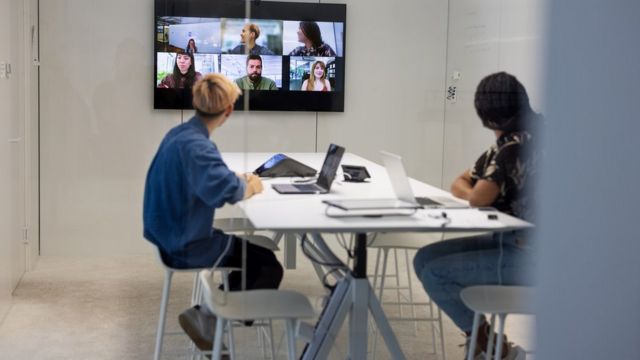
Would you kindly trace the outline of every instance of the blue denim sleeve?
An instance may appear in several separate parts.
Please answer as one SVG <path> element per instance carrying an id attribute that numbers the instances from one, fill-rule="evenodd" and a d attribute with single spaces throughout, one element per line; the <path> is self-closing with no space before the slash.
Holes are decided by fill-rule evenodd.
<path id="1" fill-rule="evenodd" d="M 230 203 L 233 204 L 243 199 L 244 197 L 245 192 L 247 184 L 245 179 L 240 177 L 240 185 L 237 190 L 235 195 Z"/>
<path id="2" fill-rule="evenodd" d="M 217 208 L 221 207 L 226 203 L 234 203 L 241 199 L 238 194 L 244 195 L 245 186 L 237 175 L 227 167 L 214 144 L 208 140 L 200 141 L 187 141 L 181 149 L 181 155 L 188 181 L 194 192 L 203 202 L 212 207 Z"/>

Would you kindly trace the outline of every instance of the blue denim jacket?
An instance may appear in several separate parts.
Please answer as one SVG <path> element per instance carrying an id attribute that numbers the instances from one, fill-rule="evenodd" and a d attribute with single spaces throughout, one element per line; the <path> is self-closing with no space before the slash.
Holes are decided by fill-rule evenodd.
<path id="1" fill-rule="evenodd" d="M 164 259 L 169 265 L 179 268 L 186 268 L 210 266 L 225 248 L 228 236 L 212 227 L 215 209 L 221 207 L 226 203 L 235 203 L 243 198 L 246 185 L 224 162 L 216 146 L 209 138 L 209 131 L 198 117 L 194 117 L 188 121 L 170 130 L 163 140 L 149 168 L 145 186 L 143 215 L 144 227 L 144 237 L 154 244 L 160 249 Z"/>

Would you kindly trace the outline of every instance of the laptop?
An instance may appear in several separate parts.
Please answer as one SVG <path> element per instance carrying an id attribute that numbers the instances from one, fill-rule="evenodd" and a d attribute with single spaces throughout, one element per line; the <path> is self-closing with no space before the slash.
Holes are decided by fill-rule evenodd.
<path id="1" fill-rule="evenodd" d="M 406 202 L 417 204 L 427 207 L 468 207 L 464 204 L 456 201 L 452 199 L 442 198 L 435 199 L 427 197 L 415 197 L 402 162 L 402 158 L 398 155 L 383 151 L 380 151 L 382 158 L 393 188 L 397 198 Z"/>
<path id="2" fill-rule="evenodd" d="M 281 194 L 324 194 L 329 192 L 332 183 L 336 175 L 337 170 L 343 156 L 345 150 L 343 147 L 333 144 L 332 143 L 329 147 L 323 164 L 316 183 L 312 184 L 272 184 L 272 188 Z"/>

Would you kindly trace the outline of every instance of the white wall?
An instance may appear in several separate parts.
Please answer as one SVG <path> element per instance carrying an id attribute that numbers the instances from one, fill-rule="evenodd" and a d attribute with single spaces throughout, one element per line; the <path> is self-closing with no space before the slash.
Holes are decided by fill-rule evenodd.
<path id="1" fill-rule="evenodd" d="M 447 87 L 456 87 L 457 98 L 447 101 L 445 120 L 445 141 L 443 187 L 447 189 L 452 180 L 472 165 L 479 156 L 495 139 L 494 134 L 483 127 L 474 109 L 473 101 L 475 90 L 481 79 L 487 75 L 500 71 L 506 71 L 518 77 L 528 91 L 534 111 L 543 111 L 542 94 L 544 34 L 545 0 L 450 0 L 448 42 L 447 73 Z M 454 72 L 460 72 L 460 80 L 453 80 Z"/>
<path id="2" fill-rule="evenodd" d="M 640 128 L 638 119 L 640 43 L 637 38 L 640 33 L 640 2 L 630 1 L 567 0 L 550 2 L 549 57 L 546 92 L 548 108 L 548 120 L 545 126 L 545 150 L 547 154 L 542 173 L 542 233 L 540 237 L 539 276 L 538 346 L 536 359 L 639 359 L 640 283 L 636 277 L 640 274 L 638 216 L 640 165 L 637 157 Z"/>
<path id="3" fill-rule="evenodd" d="M 148 247 L 142 237 L 141 209 L 145 172 L 164 133 L 180 121 L 180 111 L 153 111 L 151 86 L 152 60 L 153 1 L 116 0 L 108 2 L 90 2 L 83 0 L 48 0 L 41 3 L 42 116 L 41 121 L 42 171 L 42 255 L 133 253 L 147 251 Z M 213 137 L 221 149 L 228 151 L 314 151 L 317 143 L 319 151 L 324 151 L 329 142 L 344 144 L 348 150 L 377 161 L 380 148 L 404 155 L 410 175 L 438 184 L 441 175 L 443 102 L 441 97 L 444 81 L 446 38 L 446 1 L 405 0 L 399 4 L 381 0 L 363 1 L 348 1 L 346 105 L 344 114 L 319 114 L 316 128 L 316 113 L 264 112 L 236 115 Z"/>
<path id="4" fill-rule="evenodd" d="M 21 258 L 16 258 L 16 249 L 19 243 L 20 219 L 19 215 L 20 203 L 20 142 L 11 142 L 7 140 L 21 137 L 20 128 L 20 116 L 19 77 L 14 74 L 19 70 L 18 62 L 19 58 L 15 50 L 19 48 L 18 38 L 19 21 L 18 23 L 20 1 L 15 0 L 0 0 L 0 62 L 11 63 L 14 75 L 9 78 L 0 79 L 0 170 L 0 224 L 0 320 L 1 322 L 11 302 L 11 295 L 16 277 L 15 268 Z"/>

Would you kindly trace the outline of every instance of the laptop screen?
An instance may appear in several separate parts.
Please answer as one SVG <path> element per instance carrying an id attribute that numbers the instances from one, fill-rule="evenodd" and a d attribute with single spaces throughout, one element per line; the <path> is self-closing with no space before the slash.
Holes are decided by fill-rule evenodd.
<path id="1" fill-rule="evenodd" d="M 340 163 L 345 150 L 343 147 L 331 143 L 328 150 L 321 170 L 316 184 L 324 189 L 329 190 L 332 183 L 336 175 L 337 169 Z"/>

